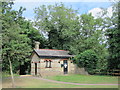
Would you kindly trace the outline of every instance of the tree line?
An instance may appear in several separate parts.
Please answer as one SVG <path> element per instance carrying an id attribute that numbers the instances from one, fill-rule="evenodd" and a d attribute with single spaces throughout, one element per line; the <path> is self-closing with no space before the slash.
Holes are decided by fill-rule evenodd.
<path id="1" fill-rule="evenodd" d="M 87 14 L 77 15 L 79 14 L 77 10 L 72 9 L 72 7 L 66 7 L 63 3 L 59 3 L 54 5 L 41 5 L 41 6 L 34 9 L 35 17 L 35 22 L 31 22 L 31 21 L 25 19 L 22 15 L 25 10 L 26 9 L 22 7 L 17 11 L 12 9 L 13 2 L 2 2 L 2 16 L 1 20 L 2 24 L 2 55 L 3 63 L 2 67 L 3 71 L 8 71 L 9 73 L 9 65 L 10 67 L 9 61 L 11 61 L 14 73 L 19 73 L 21 74 L 30 73 L 30 56 L 34 47 L 34 42 L 38 40 L 41 44 L 40 48 L 56 49 L 60 49 L 69 50 L 71 55 L 72 54 L 77 56 L 71 59 L 80 67 L 85 67 L 86 70 L 91 74 L 97 74 L 95 73 L 102 70 L 113 69 L 120 69 L 120 45 L 119 40 L 120 42 L 119 17 L 120 19 L 119 13 L 119 9 L 118 5 L 120 2 L 117 2 L 113 4 L 113 13 L 112 17 L 110 17 L 106 16 L 106 11 L 104 10 L 101 17 L 96 17 L 98 18 L 93 17 L 91 13 Z"/>

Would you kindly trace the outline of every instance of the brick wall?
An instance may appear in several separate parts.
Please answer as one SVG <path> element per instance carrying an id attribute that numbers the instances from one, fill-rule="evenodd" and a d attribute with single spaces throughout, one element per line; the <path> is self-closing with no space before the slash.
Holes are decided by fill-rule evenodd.
<path id="1" fill-rule="evenodd" d="M 64 73 L 63 67 L 61 67 L 61 64 L 63 64 L 63 60 L 59 58 L 54 58 L 50 59 L 46 58 L 48 59 L 44 58 L 40 58 L 35 54 L 34 54 L 31 61 L 31 75 L 35 75 L 35 63 L 37 63 L 37 75 L 40 76 L 44 77 L 45 76 L 61 75 L 65 74 Z M 76 66 L 78 65 L 74 64 L 73 64 L 71 60 L 68 60 L 68 74 L 83 74 L 87 75 L 88 73 L 83 69 L 85 68 L 80 68 Z M 46 60 L 51 61 L 51 67 L 46 67 Z"/>

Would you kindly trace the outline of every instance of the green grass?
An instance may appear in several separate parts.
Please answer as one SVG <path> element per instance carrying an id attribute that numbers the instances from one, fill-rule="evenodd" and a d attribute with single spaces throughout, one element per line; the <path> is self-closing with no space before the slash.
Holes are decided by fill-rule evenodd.
<path id="1" fill-rule="evenodd" d="M 8 77 L 12 77 L 11 76 L 8 72 L 3 72 L 1 73 L 2 77 L 3 78 Z M 13 75 L 15 76 L 19 76 L 21 75 L 15 74 Z"/>
<path id="2" fill-rule="evenodd" d="M 11 77 L 11 74 L 8 72 L 0 72 L 0 76 L 2 76 L 2 78 Z M 19 74 L 13 73 L 13 76 L 21 76 Z M 32 75 L 30 74 L 25 74 L 28 75 Z"/>
<path id="3" fill-rule="evenodd" d="M 37 79 L 34 79 L 30 77 L 28 78 L 23 77 L 17 78 L 16 76 L 15 81 L 15 86 L 18 88 L 72 88 L 81 87 L 76 85 L 62 84 L 49 82 Z M 3 88 L 10 88 L 11 86 L 11 80 L 6 78 L 7 79 L 3 79 L 2 85 L 3 83 Z"/>
<path id="4" fill-rule="evenodd" d="M 71 82 L 77 83 L 88 84 L 118 84 L 118 77 L 108 76 L 102 76 L 88 75 L 62 75 L 64 76 L 60 76 L 46 77 L 46 78 L 58 81 Z"/>
<path id="5" fill-rule="evenodd" d="M 106 85 L 73 85 L 69 84 L 55 83 L 42 80 L 30 77 L 21 77 L 17 76 L 19 77 L 15 77 L 15 84 L 17 88 L 118 88 L 118 86 L 116 85 L 108 85 L 110 86 Z M 66 75 L 64 76 L 59 76 L 45 77 L 47 78 L 59 81 L 70 82 L 86 84 L 90 83 L 91 84 L 99 84 L 97 83 L 102 84 L 104 83 L 109 84 L 117 84 L 118 82 L 118 81 L 117 77 L 107 76 L 93 76 L 77 75 Z M 3 83 L 2 81 L 3 87 L 4 88 L 10 88 L 11 86 L 11 79 L 9 78 L 3 78 Z"/>

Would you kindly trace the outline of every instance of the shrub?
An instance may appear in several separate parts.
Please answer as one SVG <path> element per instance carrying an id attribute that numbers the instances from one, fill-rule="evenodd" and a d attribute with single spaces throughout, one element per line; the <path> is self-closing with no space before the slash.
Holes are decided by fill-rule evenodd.
<path id="1" fill-rule="evenodd" d="M 89 74 L 94 74 L 97 66 L 97 62 L 99 58 L 98 59 L 98 55 L 92 50 L 87 50 L 83 52 L 77 55 L 76 55 L 74 59 L 75 59 L 76 63 L 79 67 L 84 67 L 86 71 L 88 71 Z"/>

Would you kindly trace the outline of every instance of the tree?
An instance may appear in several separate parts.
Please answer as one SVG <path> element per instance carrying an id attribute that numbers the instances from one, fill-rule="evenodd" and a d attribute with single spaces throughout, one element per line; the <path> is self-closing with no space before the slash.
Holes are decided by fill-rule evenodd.
<path id="1" fill-rule="evenodd" d="M 120 69 L 120 61 L 119 63 L 120 59 L 119 60 L 120 56 L 120 50 L 119 46 L 120 48 L 119 40 L 120 42 L 119 35 L 120 35 L 118 30 L 120 29 L 116 28 L 111 28 L 113 29 L 108 29 L 108 33 L 107 34 L 109 38 L 108 39 L 109 49 L 108 47 L 109 52 L 109 56 L 110 55 L 108 59 L 109 64 L 108 68 L 111 69 Z"/>
<path id="2" fill-rule="evenodd" d="M 103 31 L 101 27 L 102 27 L 102 21 L 104 21 L 100 18 L 95 19 L 91 14 L 82 14 L 80 17 L 79 22 L 80 22 L 79 26 L 80 26 L 76 33 L 77 33 L 75 36 L 74 42 L 73 45 L 75 47 L 74 45 L 77 45 L 74 53 L 79 54 L 77 53 L 82 52 L 87 49 L 98 49 L 98 46 L 106 45 L 103 43 L 104 41 L 102 34 Z"/>
<path id="3" fill-rule="evenodd" d="M 28 56 L 30 55 L 31 49 L 31 48 L 28 43 L 30 42 L 29 38 L 26 37 L 28 36 L 21 34 L 20 35 L 20 30 L 22 30 L 16 22 L 16 20 L 17 20 L 19 16 L 19 12 L 12 10 L 11 11 L 13 3 L 14 2 L 2 2 L 2 37 L 3 41 L 2 46 L 2 57 L 3 61 L 2 70 L 4 71 L 8 71 L 10 66 L 10 71 L 12 79 L 12 87 L 15 87 L 14 79 L 13 75 L 13 71 L 16 72 L 19 68 L 20 65 L 23 64 L 29 60 Z"/>
<path id="4" fill-rule="evenodd" d="M 8 59 L 9 57 L 12 63 L 13 72 L 16 73 L 18 72 L 20 74 L 26 74 L 25 72 L 27 71 L 29 74 L 30 70 L 30 57 L 32 50 L 34 47 L 34 41 L 38 41 L 43 43 L 41 45 L 42 47 L 46 46 L 44 44 L 45 39 L 43 37 L 39 32 L 38 30 L 34 28 L 31 21 L 28 21 L 22 16 L 23 12 L 27 9 L 20 7 L 21 8 L 17 11 L 13 10 L 12 9 L 13 2 L 3 2 L 2 5 L 2 31 L 3 41 L 2 45 L 3 51 L 2 55 L 3 57 L 3 71 L 9 71 L 9 67 L 10 65 L 8 63 Z M 25 68 L 22 68 L 23 67 Z"/>
<path id="5" fill-rule="evenodd" d="M 11 2 L 3 2 L 2 5 L 3 9 L 2 10 L 2 31 L 3 41 L 2 45 L 3 51 L 2 56 L 3 54 L 3 70 L 8 70 L 9 65 L 7 60 L 10 60 L 13 64 L 14 62 L 13 69 L 15 73 L 16 70 L 14 69 L 18 69 L 19 64 L 23 64 L 25 60 L 26 62 L 30 59 L 27 58 L 25 58 L 29 56 L 31 51 L 31 47 L 28 44 L 30 41 L 29 37 L 28 39 L 26 35 L 20 33 L 21 29 L 22 30 L 16 22 L 17 18 L 19 17 L 18 14 L 19 12 L 12 10 L 11 10 L 13 3 Z"/>
<path id="6" fill-rule="evenodd" d="M 45 48 L 46 46 L 45 47 L 46 43 L 45 45 L 46 40 L 43 35 L 38 31 L 40 30 L 37 30 L 37 29 L 33 27 L 33 22 L 25 20 L 24 18 L 21 18 L 21 22 L 18 22 L 20 26 L 22 29 L 20 33 L 27 35 L 27 36 L 30 40 L 29 46 L 30 44 L 32 48 L 33 47 L 34 49 L 35 45 L 34 46 L 35 42 L 36 41 L 37 41 L 41 43 L 40 48 Z"/>
<path id="7" fill-rule="evenodd" d="M 38 28 L 43 32 L 47 32 L 48 36 L 48 40 L 49 48 L 56 49 L 61 49 L 70 50 L 70 53 L 76 55 L 81 53 L 85 51 L 90 49 L 96 52 L 99 57 L 99 59 L 97 63 L 99 69 L 105 69 L 107 64 L 107 62 L 106 58 L 108 54 L 107 52 L 106 45 L 104 42 L 105 40 L 103 37 L 103 19 L 101 18 L 96 18 L 96 19 L 90 14 L 83 14 L 79 16 L 76 14 L 78 14 L 76 10 L 74 10 L 71 8 L 65 7 L 64 4 L 60 3 L 62 4 L 51 5 L 47 6 L 43 5 L 35 9 L 36 16 L 35 17 L 36 21 L 35 23 Z M 102 63 L 99 64 L 99 61 L 100 62 Z"/>
<path id="8" fill-rule="evenodd" d="M 89 49 L 94 51 L 99 57 L 99 61 L 98 59 L 96 69 L 98 69 L 98 71 L 107 69 L 107 59 L 106 57 L 108 56 L 108 52 L 106 46 L 108 45 L 105 42 L 104 34 L 104 30 L 103 27 L 104 27 L 102 23 L 103 23 L 103 19 L 101 18 L 95 18 L 90 14 L 83 14 L 80 16 L 80 20 L 79 18 L 80 23 L 79 25 L 80 25 L 79 31 L 78 29 L 76 36 L 75 34 L 75 39 L 72 40 L 74 40 L 72 44 L 71 45 L 70 50 L 76 55 L 80 54 L 87 50 L 89 50 Z"/>
<path id="9" fill-rule="evenodd" d="M 120 69 L 120 42 L 119 44 L 120 40 L 120 18 L 119 11 L 120 13 L 120 9 L 119 5 L 120 7 L 120 2 L 116 2 L 113 6 L 113 13 L 112 17 L 111 17 L 105 21 L 109 21 L 107 22 L 106 23 L 107 25 L 111 27 L 112 28 L 107 29 L 106 36 L 107 36 L 108 44 L 109 57 L 108 60 L 108 69 Z M 111 22 L 111 24 L 109 23 L 108 22 Z"/>
<path id="10" fill-rule="evenodd" d="M 97 67 L 97 63 L 99 59 L 99 58 L 96 53 L 92 50 L 87 50 L 75 56 L 75 60 L 77 64 L 79 67 L 83 67 L 87 70 L 89 74 L 95 74 L 96 69 Z"/>
<path id="11" fill-rule="evenodd" d="M 63 5 L 65 4 L 59 3 L 61 4 L 49 5 L 47 6 L 43 5 L 37 8 L 35 8 L 35 12 L 36 14 L 35 19 L 35 23 L 38 28 L 43 32 L 46 32 L 48 37 L 48 43 L 49 48 L 56 49 L 64 49 L 68 50 L 69 49 L 69 45 L 72 38 L 71 36 L 76 33 L 75 31 L 77 30 L 78 26 L 77 26 L 78 24 L 76 23 L 79 23 L 77 19 L 77 11 L 73 10 L 72 8 L 68 8 Z"/>

